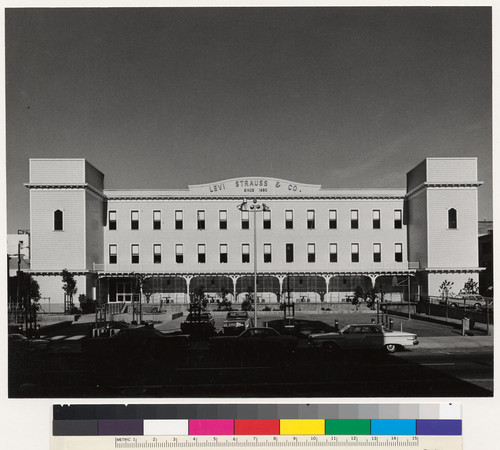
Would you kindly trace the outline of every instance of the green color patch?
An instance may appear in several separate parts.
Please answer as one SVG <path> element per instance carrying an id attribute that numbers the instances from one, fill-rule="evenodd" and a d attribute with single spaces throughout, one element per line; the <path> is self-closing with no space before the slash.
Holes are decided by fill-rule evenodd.
<path id="1" fill-rule="evenodd" d="M 325 435 L 371 435 L 371 422 L 368 418 L 367 420 L 361 419 L 330 419 L 325 421 Z"/>

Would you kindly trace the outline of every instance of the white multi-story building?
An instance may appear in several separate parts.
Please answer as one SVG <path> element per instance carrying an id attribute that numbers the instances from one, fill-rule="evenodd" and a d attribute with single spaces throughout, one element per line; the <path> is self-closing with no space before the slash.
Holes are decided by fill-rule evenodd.
<path id="1" fill-rule="evenodd" d="M 234 302 L 253 290 L 255 230 L 258 279 L 258 298 L 262 301 L 275 301 L 290 291 L 294 299 L 331 302 L 341 301 L 357 287 L 381 287 L 384 292 L 408 292 L 406 279 L 411 281 L 410 295 L 414 300 L 419 295 L 439 295 L 439 285 L 446 279 L 461 287 L 468 278 L 478 279 L 477 219 L 477 158 L 428 158 L 408 173 L 406 189 L 327 189 L 320 186 L 266 177 L 235 178 L 176 190 L 104 190 L 104 175 L 85 159 L 30 159 L 30 188 L 31 271 L 39 283 L 42 296 L 62 305 L 64 296 L 60 272 L 65 268 L 76 275 L 78 293 L 105 302 L 131 301 L 133 276 L 141 274 L 150 279 L 151 301 L 162 299 L 183 304 L 196 287 L 202 286 L 213 298 L 225 287 Z M 268 211 L 248 212 L 242 203 L 251 206 L 254 200 L 267 206 Z M 401 287 L 392 287 L 394 276 Z"/>

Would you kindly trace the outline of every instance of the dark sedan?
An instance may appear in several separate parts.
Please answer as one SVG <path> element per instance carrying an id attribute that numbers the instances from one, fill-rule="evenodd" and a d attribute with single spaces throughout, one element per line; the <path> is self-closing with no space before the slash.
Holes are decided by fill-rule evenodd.
<path id="1" fill-rule="evenodd" d="M 189 313 L 187 316 L 185 321 L 181 323 L 180 327 L 182 332 L 190 335 L 199 336 L 197 335 L 205 336 L 209 336 L 215 334 L 215 321 L 211 314 L 207 312 L 198 313 Z"/>
<path id="2" fill-rule="evenodd" d="M 228 312 L 228 313 L 223 324 L 223 331 L 224 335 L 232 335 L 230 336 L 238 335 L 253 325 L 252 319 L 249 316 L 248 312 L 244 311 L 236 311 L 232 312 Z"/>
<path id="3" fill-rule="evenodd" d="M 51 348 L 51 341 L 46 339 L 30 339 L 23 335 L 19 333 L 13 333 L 8 335 L 8 343 L 10 351 L 32 351 L 47 350 Z"/>
<path id="4" fill-rule="evenodd" d="M 283 354 L 294 350 L 297 344 L 297 337 L 286 335 L 282 335 L 272 328 L 267 328 L 256 327 L 249 328 L 237 336 L 220 336 L 214 337 L 209 340 L 210 349 L 216 351 L 225 351 L 243 353 L 258 353 L 267 354 L 278 353 Z"/>

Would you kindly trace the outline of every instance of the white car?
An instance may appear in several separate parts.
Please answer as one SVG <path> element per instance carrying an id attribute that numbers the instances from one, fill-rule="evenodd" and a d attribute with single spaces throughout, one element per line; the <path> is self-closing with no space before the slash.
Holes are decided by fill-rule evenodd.
<path id="1" fill-rule="evenodd" d="M 328 351 L 341 350 L 370 349 L 385 349 L 387 352 L 392 353 L 407 346 L 412 346 L 420 344 L 416 334 L 405 332 L 391 330 L 377 324 L 349 324 L 342 328 L 339 332 L 317 333 L 309 335 L 309 346 L 324 349 Z"/>
<path id="2" fill-rule="evenodd" d="M 454 307 L 473 308 L 479 310 L 487 307 L 487 302 L 481 295 L 475 294 L 464 294 L 454 298 L 450 298 L 448 301 L 450 307 Z"/>

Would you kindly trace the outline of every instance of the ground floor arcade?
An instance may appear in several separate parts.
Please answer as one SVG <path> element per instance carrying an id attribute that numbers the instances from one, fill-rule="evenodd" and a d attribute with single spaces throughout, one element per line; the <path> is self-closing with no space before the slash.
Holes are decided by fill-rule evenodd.
<path id="1" fill-rule="evenodd" d="M 440 286 L 446 280 L 454 286 L 449 295 L 457 294 L 469 278 L 477 281 L 479 271 L 474 269 L 446 270 L 423 270 L 414 269 L 398 272 L 365 272 L 309 273 L 301 272 L 279 273 L 259 273 L 257 277 L 257 303 L 276 303 L 288 298 L 295 302 L 314 302 L 339 303 L 350 301 L 356 291 L 368 292 L 372 288 L 386 301 L 410 301 L 415 302 L 424 297 L 441 295 Z M 115 273 L 103 271 L 74 272 L 78 290 L 72 301 L 77 307 L 81 295 L 102 304 L 124 304 L 138 300 L 138 290 L 134 287 L 138 277 L 143 279 L 142 299 L 144 303 L 167 304 L 188 304 L 192 295 L 202 289 L 209 302 L 215 303 L 222 300 L 223 296 L 234 304 L 239 304 L 253 295 L 254 278 L 253 273 L 190 273 L 178 274 L 156 273 Z M 65 301 L 60 272 L 29 272 L 39 284 L 41 296 L 39 304 L 44 312 L 63 312 Z"/>
<path id="2" fill-rule="evenodd" d="M 418 282 L 414 273 L 388 274 L 312 274 L 301 273 L 297 274 L 258 274 L 257 279 L 257 303 L 276 303 L 288 298 L 295 302 L 346 302 L 352 299 L 356 291 L 365 293 L 374 288 L 378 294 L 382 293 L 386 301 L 407 301 L 409 297 L 416 301 L 419 294 Z M 204 292 L 209 302 L 215 303 L 225 298 L 233 303 L 240 303 L 254 294 L 254 276 L 250 274 L 203 274 L 169 275 L 151 274 L 143 276 L 142 293 L 144 301 L 151 303 L 162 303 L 187 304 L 193 294 L 200 291 Z M 129 274 L 106 274 L 98 277 L 96 293 L 102 303 L 131 302 L 138 292 L 135 278 Z"/>

